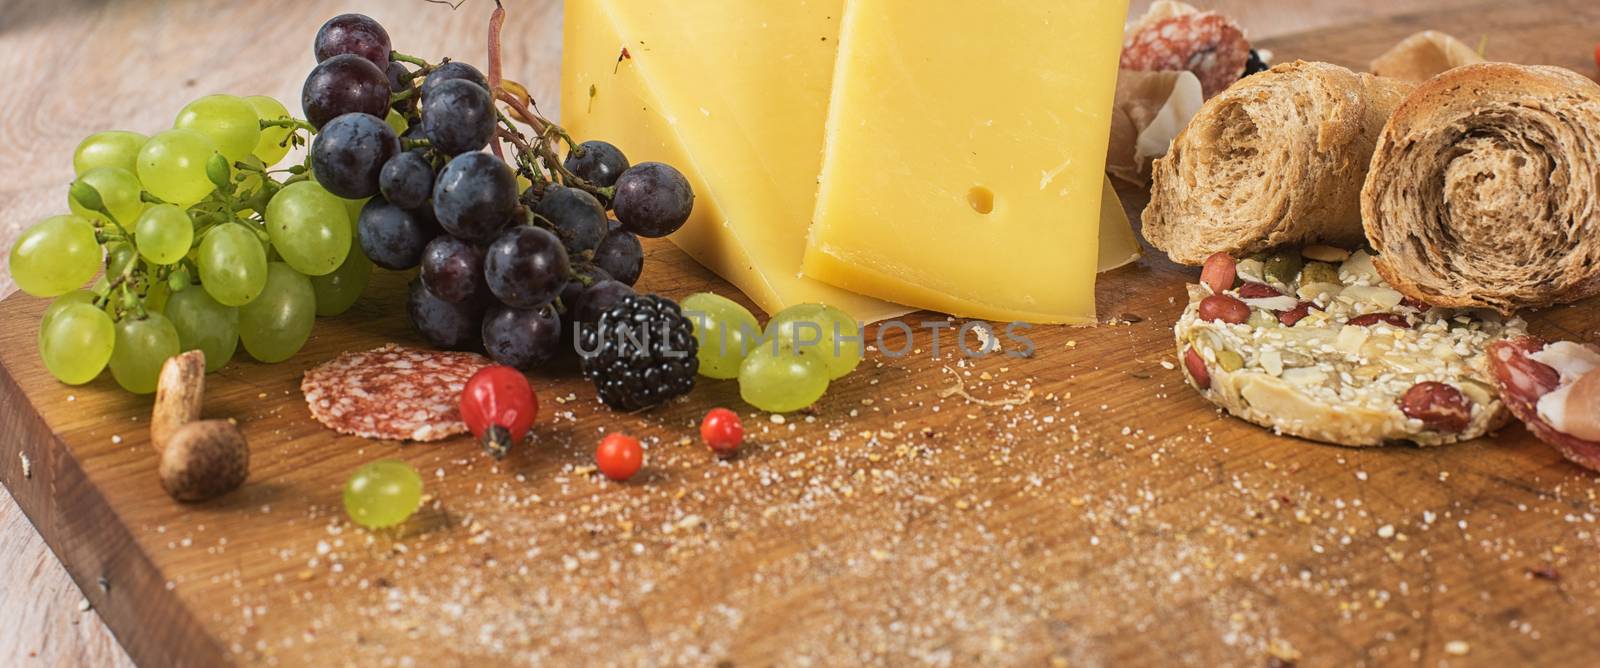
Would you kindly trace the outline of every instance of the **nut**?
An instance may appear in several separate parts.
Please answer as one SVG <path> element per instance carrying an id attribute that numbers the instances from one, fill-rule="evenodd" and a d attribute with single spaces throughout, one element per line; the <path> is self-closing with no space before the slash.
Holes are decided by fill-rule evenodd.
<path id="1" fill-rule="evenodd" d="M 1351 255 L 1351 251 L 1335 247 L 1324 245 L 1311 245 L 1303 248 L 1301 253 L 1305 258 L 1326 263 L 1339 263 L 1348 259 Z"/>
<path id="2" fill-rule="evenodd" d="M 237 488 L 248 476 L 249 452 L 245 438 L 235 422 L 227 420 L 206 420 L 186 423 L 172 434 L 161 456 L 159 472 L 162 485 L 169 495 L 180 501 L 201 501 L 215 497 Z"/>
<path id="3" fill-rule="evenodd" d="M 1248 320 L 1251 310 L 1244 302 L 1227 295 L 1212 295 L 1202 300 L 1198 308 L 1198 315 L 1201 320 L 1208 321 L 1220 321 L 1232 324 L 1242 324 Z"/>
<path id="4" fill-rule="evenodd" d="M 1237 263 L 1232 257 L 1225 253 L 1218 252 L 1208 257 L 1203 266 L 1201 274 L 1201 282 L 1211 288 L 1213 294 L 1218 294 L 1232 288 L 1237 278 Z"/>
<path id="5" fill-rule="evenodd" d="M 1459 390 L 1447 384 L 1431 381 L 1425 381 L 1414 386 L 1400 398 L 1400 410 L 1407 416 L 1421 421 L 1428 429 L 1451 433 L 1463 431 L 1471 422 L 1471 404 Z"/>
<path id="6" fill-rule="evenodd" d="M 159 451 L 165 451 L 168 442 L 174 432 L 185 424 L 200 419 L 205 380 L 205 356 L 201 350 L 193 350 L 171 357 L 163 364 L 159 377 L 151 423 L 151 443 Z"/>
<path id="7" fill-rule="evenodd" d="M 1203 359 L 1194 347 L 1190 347 L 1184 352 L 1183 362 L 1186 369 L 1198 388 L 1203 391 L 1209 389 L 1211 385 L 1211 377 Z"/>

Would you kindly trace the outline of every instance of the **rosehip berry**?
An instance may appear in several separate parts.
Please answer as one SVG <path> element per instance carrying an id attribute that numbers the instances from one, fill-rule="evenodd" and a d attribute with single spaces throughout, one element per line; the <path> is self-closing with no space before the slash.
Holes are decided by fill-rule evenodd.
<path id="1" fill-rule="evenodd" d="M 460 409 L 463 420 L 488 453 L 496 459 L 503 458 L 512 445 L 525 439 L 538 410 L 538 402 L 526 377 L 519 371 L 508 366 L 492 365 L 478 370 L 465 385 L 460 400 Z"/>
<path id="2" fill-rule="evenodd" d="M 743 434 L 742 425 L 736 413 L 726 408 L 715 408 L 707 413 L 700 427 L 700 433 L 703 440 L 712 451 L 719 456 L 730 456 L 736 453 L 742 442 Z"/>
<path id="3" fill-rule="evenodd" d="M 600 472 L 612 480 L 622 482 L 629 479 L 642 468 L 644 454 L 640 442 L 636 439 L 621 433 L 612 433 L 606 435 L 601 441 L 595 453 L 595 463 Z"/>

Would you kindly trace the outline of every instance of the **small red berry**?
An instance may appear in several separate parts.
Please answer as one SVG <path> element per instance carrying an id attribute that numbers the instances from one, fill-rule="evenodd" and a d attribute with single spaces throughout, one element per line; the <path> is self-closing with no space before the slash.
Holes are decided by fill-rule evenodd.
<path id="1" fill-rule="evenodd" d="M 601 441 L 595 453 L 595 463 L 600 472 L 612 480 L 622 482 L 629 479 L 639 471 L 643 464 L 644 451 L 638 440 L 622 433 L 612 433 L 606 435 Z"/>
<path id="2" fill-rule="evenodd" d="M 703 440 L 716 455 L 725 457 L 735 454 L 742 443 L 743 433 L 742 425 L 736 413 L 726 408 L 715 408 L 707 413 L 700 427 L 700 433 Z"/>
<path id="3" fill-rule="evenodd" d="M 478 370 L 469 380 L 463 390 L 460 401 L 462 419 L 487 452 L 496 459 L 502 458 L 512 445 L 525 439 L 538 411 L 538 402 L 527 379 L 520 371 L 507 366 L 491 365 Z"/>

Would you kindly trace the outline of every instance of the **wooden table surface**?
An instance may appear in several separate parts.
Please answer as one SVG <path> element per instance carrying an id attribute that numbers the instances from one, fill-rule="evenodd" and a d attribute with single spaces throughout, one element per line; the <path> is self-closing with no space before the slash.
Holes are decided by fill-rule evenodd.
<path id="1" fill-rule="evenodd" d="M 1592 560 L 1596 484 L 1514 430 L 1497 441 L 1437 451 L 1352 452 L 1273 439 L 1212 414 L 1162 366 L 1179 275 L 1156 259 L 1105 281 L 1102 315 L 1141 314 L 1141 324 L 1096 330 L 1054 330 L 1040 338 L 1053 348 L 1034 360 L 950 368 L 953 359 L 873 365 L 831 392 L 816 420 L 760 425 L 753 454 L 732 464 L 710 465 L 691 448 L 658 442 L 644 484 L 622 488 L 596 484 L 571 467 L 606 416 L 577 401 L 544 454 L 496 472 L 462 448 L 398 453 L 441 473 L 439 502 L 412 535 L 371 537 L 340 525 L 331 497 L 259 501 L 278 493 L 270 475 L 226 504 L 184 510 L 157 497 L 125 511 L 143 548 L 171 567 L 227 552 L 228 512 L 258 511 L 278 524 L 322 535 L 282 549 L 277 567 L 172 583 L 182 596 L 211 596 L 200 625 L 239 629 L 219 652 L 244 661 L 315 655 L 307 645 L 349 646 L 322 659 L 382 660 L 373 640 L 423 645 L 422 659 L 447 647 L 475 658 L 585 657 L 599 645 L 632 660 L 799 662 L 806 641 L 842 640 L 861 652 L 847 658 L 1008 662 L 1057 658 L 1069 663 L 1198 662 L 1255 665 L 1294 646 L 1308 665 L 1359 663 L 1494 664 L 1593 658 L 1600 577 Z M 377 15 L 405 51 L 479 59 L 482 6 L 453 13 L 418 3 L 67 2 L 8 0 L 0 4 L 0 62 L 11 75 L 0 117 L 0 249 L 20 227 L 61 208 L 72 146 L 86 133 L 112 127 L 156 129 L 188 98 L 215 90 L 293 98 L 309 61 L 309 35 L 326 15 L 350 9 Z M 1408 30 L 1435 26 L 1488 37 L 1492 55 L 1583 68 L 1598 20 L 1578 2 L 1539 3 L 1512 10 L 1467 2 L 1354 2 L 1301 10 L 1286 2 L 1220 1 L 1260 35 L 1436 6 L 1477 8 L 1426 22 L 1397 20 L 1358 34 L 1328 31 L 1279 42 L 1279 54 L 1361 63 Z M 6 495 L 0 505 L 0 664 L 101 665 L 127 661 Z M 542 2 L 512 5 L 508 62 L 553 110 L 560 6 Z M 102 465 L 148 475 L 141 429 L 72 422 L 60 405 L 45 415 L 55 430 L 125 440 L 126 447 L 89 446 Z M 48 387 L 28 375 L 35 304 L 12 299 L 1 305 L 6 368 L 32 389 Z M 652 246 L 647 282 L 672 294 L 717 284 L 670 249 Z M 640 429 L 678 434 L 705 402 L 737 403 L 725 386 L 638 425 Z M 959 374 L 978 396 L 1007 397 L 1035 390 L 1035 402 L 1003 413 L 938 395 Z M 1594 337 L 1600 319 L 1589 305 L 1541 314 L 1538 328 Z M 314 459 L 339 473 L 392 449 L 354 444 L 355 451 Z M 272 382 L 339 348 L 322 322 L 317 340 Z M 1517 34 L 1535 15 L 1573 25 L 1546 40 Z M 86 404 L 133 406 L 100 383 L 81 393 Z M 473 589 L 473 572 L 498 573 L 514 592 Z M 99 591 L 92 573 L 77 573 L 92 598 L 117 606 L 116 587 Z M 272 593 L 272 571 L 304 601 Z M 220 382 L 242 382 L 252 365 L 243 361 Z M 358 310 L 377 319 L 392 297 Z M 405 582 L 419 568 L 448 578 Z M 301 464 L 275 453 L 266 470 Z M 395 625 L 381 616 L 439 616 Z M 232 408 L 246 414 L 248 398 L 236 388 Z"/>

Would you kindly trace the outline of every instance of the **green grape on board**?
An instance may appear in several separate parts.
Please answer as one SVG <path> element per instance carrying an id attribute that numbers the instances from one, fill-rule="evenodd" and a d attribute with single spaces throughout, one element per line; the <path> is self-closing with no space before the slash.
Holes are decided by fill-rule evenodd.
<path id="1" fill-rule="evenodd" d="M 81 217 L 73 215 L 58 215 L 46 219 L 25 230 L 18 238 L 9 255 L 10 271 L 19 288 L 28 294 L 40 297 L 54 297 L 78 288 L 93 279 L 101 264 L 101 252 L 93 224 Z"/>
<path id="2" fill-rule="evenodd" d="M 176 263 L 187 255 L 191 248 L 194 230 L 193 221 L 183 209 L 168 203 L 150 206 L 138 219 L 134 229 L 139 254 L 154 265 L 168 265 Z"/>
<path id="3" fill-rule="evenodd" d="M 397 460 L 381 460 L 361 466 L 348 480 L 344 488 L 342 498 L 348 516 L 354 523 L 367 528 L 384 528 L 402 524 L 420 508 L 423 489 L 422 477 L 408 464 Z"/>
<path id="4" fill-rule="evenodd" d="M 168 299 L 163 311 L 178 333 L 180 347 L 183 351 L 200 350 L 204 352 L 207 372 L 214 372 L 222 368 L 231 360 L 238 343 L 239 312 L 237 308 L 221 305 L 203 289 L 191 287 L 172 294 Z"/>
<path id="5" fill-rule="evenodd" d="M 267 228 L 274 248 L 285 262 L 303 274 L 320 275 L 332 272 L 344 262 L 352 241 L 352 225 L 342 200 L 326 191 L 321 185 L 311 181 L 303 181 L 286 186 L 272 198 L 265 213 Z"/>
<path id="6" fill-rule="evenodd" d="M 795 350 L 766 344 L 758 347 L 745 357 L 740 366 L 739 381 L 740 398 L 758 409 L 780 413 L 801 410 L 818 401 L 826 392 L 829 382 L 828 366 L 814 350 Z"/>
<path id="7" fill-rule="evenodd" d="M 855 369 L 865 355 L 860 325 L 854 318 L 832 306 L 808 303 L 791 306 L 774 315 L 766 326 L 765 337 L 783 347 L 804 348 L 814 352 L 828 365 L 831 380 L 841 378 Z"/>
<path id="8" fill-rule="evenodd" d="M 298 352 L 308 339 L 313 327 L 316 313 L 315 293 L 308 278 L 281 262 L 269 263 L 266 285 L 259 297 L 239 309 L 239 337 L 246 351 L 257 360 L 268 363 L 277 363 L 288 359 Z"/>
<path id="9" fill-rule="evenodd" d="M 211 156 L 219 153 L 216 144 L 209 136 L 194 130 L 178 128 L 158 133 L 145 143 L 138 154 L 137 177 L 147 191 L 166 202 L 183 206 L 195 204 L 214 191 L 215 185 L 207 175 L 206 166 Z"/>
<path id="10" fill-rule="evenodd" d="M 169 320 L 160 313 L 150 312 L 143 318 L 128 317 L 117 323 L 115 329 L 115 345 L 110 356 L 109 365 L 114 379 L 123 389 L 136 394 L 149 394 L 155 391 L 161 367 L 167 359 L 181 352 L 178 334 Z"/>
<path id="11" fill-rule="evenodd" d="M 76 301 L 66 304 L 42 321 L 39 337 L 39 352 L 47 370 L 61 382 L 71 385 L 80 385 L 95 379 L 107 365 L 112 356 L 117 335 L 115 326 L 110 316 L 90 302 Z"/>
<path id="12" fill-rule="evenodd" d="M 755 317 L 741 305 L 725 297 L 711 293 L 695 293 L 680 301 L 680 309 L 693 325 L 698 342 L 699 375 L 719 379 L 738 378 L 741 364 L 749 352 L 758 346 L 761 329 Z"/>
<path id="13" fill-rule="evenodd" d="M 261 139 L 260 119 L 255 107 L 244 99 L 232 95 L 214 94 L 197 99 L 185 106 L 179 113 L 174 124 L 175 128 L 195 130 L 211 138 L 220 152 L 230 161 L 240 161 L 252 154 Z"/>
<path id="14" fill-rule="evenodd" d="M 266 252 L 255 233 L 239 224 L 223 224 L 211 229 L 202 241 L 196 259 L 198 265 L 202 287 L 221 304 L 229 306 L 242 306 L 257 298 L 266 286 L 268 271 L 268 262 Z"/>

